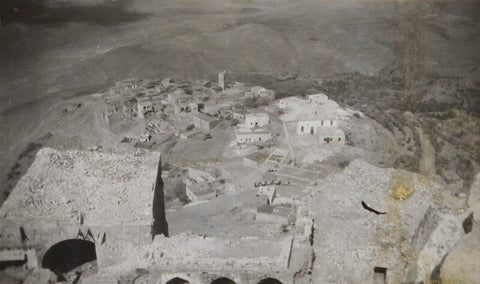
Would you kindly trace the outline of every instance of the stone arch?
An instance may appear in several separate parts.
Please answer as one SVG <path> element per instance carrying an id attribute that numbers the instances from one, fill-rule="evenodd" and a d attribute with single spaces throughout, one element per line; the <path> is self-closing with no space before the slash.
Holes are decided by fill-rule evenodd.
<path id="1" fill-rule="evenodd" d="M 161 281 L 158 283 L 167 284 L 188 284 L 201 283 L 201 279 L 196 276 L 198 275 L 194 275 L 187 273 L 166 273 L 161 276 Z"/>
<path id="2" fill-rule="evenodd" d="M 95 243 L 87 240 L 77 239 L 68 239 L 56 243 L 47 250 L 42 259 L 42 268 L 49 269 L 56 274 L 59 280 L 63 280 L 63 274 L 70 271 L 79 266 L 96 260 L 97 259 L 95 247 Z"/>
<path id="3" fill-rule="evenodd" d="M 174 277 L 176 278 L 173 278 L 166 282 L 166 284 L 190 284 L 190 282 L 184 279 L 179 277 Z"/>
<path id="4" fill-rule="evenodd" d="M 274 278 L 266 278 L 261 280 L 257 283 L 260 284 L 283 284 L 282 282 Z"/>
<path id="5" fill-rule="evenodd" d="M 236 284 L 232 279 L 225 277 L 221 277 L 219 278 L 218 278 L 212 281 L 211 284 Z"/>

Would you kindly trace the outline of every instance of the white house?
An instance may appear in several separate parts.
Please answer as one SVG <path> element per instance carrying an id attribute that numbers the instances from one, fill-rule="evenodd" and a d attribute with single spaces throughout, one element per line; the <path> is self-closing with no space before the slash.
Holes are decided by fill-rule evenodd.
<path id="1" fill-rule="evenodd" d="M 299 116 L 297 122 L 297 135 L 314 135 L 318 134 L 320 128 L 336 129 L 338 126 L 338 120 L 333 117 L 327 118 L 329 117 L 324 117 L 305 115 L 307 116 Z"/>
<path id="2" fill-rule="evenodd" d="M 343 146 L 345 143 L 345 135 L 342 129 L 335 129 L 321 128 L 319 131 L 318 135 L 320 144 L 329 144 L 335 146 Z"/>
<path id="3" fill-rule="evenodd" d="M 261 127 L 266 125 L 270 123 L 269 116 L 267 113 L 250 113 L 245 115 L 245 122 L 246 126 L 251 127 Z"/>
<path id="4" fill-rule="evenodd" d="M 267 142 L 272 140 L 272 137 L 271 132 L 265 129 L 253 129 L 241 128 L 235 130 L 236 142 L 239 144 L 262 143 Z"/>

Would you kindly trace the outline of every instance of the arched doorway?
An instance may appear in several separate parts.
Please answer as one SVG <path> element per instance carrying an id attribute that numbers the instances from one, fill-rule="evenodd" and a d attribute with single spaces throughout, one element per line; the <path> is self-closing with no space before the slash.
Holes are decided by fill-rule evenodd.
<path id="1" fill-rule="evenodd" d="M 237 284 L 234 281 L 226 277 L 220 277 L 222 278 L 218 278 L 211 282 L 211 284 Z"/>
<path id="2" fill-rule="evenodd" d="M 274 278 L 267 278 L 262 280 L 261 281 L 257 283 L 260 284 L 281 284 L 283 283 L 278 280 Z"/>
<path id="3" fill-rule="evenodd" d="M 80 239 L 68 239 L 70 240 L 65 240 L 58 243 L 49 248 L 43 257 L 42 262 L 42 268 L 49 269 L 55 273 L 60 280 L 64 279 L 63 274 L 70 271 L 79 266 L 97 260 L 94 242 L 92 242 Z"/>
<path id="4" fill-rule="evenodd" d="M 168 284 L 189 284 L 190 282 L 184 279 L 177 277 L 176 277 L 172 279 L 165 283 Z"/>

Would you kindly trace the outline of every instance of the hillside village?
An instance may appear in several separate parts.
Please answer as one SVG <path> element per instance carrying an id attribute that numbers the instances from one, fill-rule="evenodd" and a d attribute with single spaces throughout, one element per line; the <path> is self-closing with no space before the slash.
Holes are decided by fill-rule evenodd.
<path id="1" fill-rule="evenodd" d="M 272 120 L 280 120 L 284 124 L 296 124 L 296 135 L 313 135 L 318 140 L 318 144 L 330 144 L 336 146 L 342 146 L 345 142 L 345 135 L 339 126 L 338 116 L 336 112 L 338 105 L 323 94 L 306 95 L 305 97 L 290 97 L 276 101 L 274 110 L 268 104 L 275 99 L 275 92 L 258 86 L 249 88 L 239 82 L 235 82 L 225 85 L 224 72 L 221 72 L 217 83 L 206 80 L 199 80 L 192 83 L 186 82 L 177 82 L 172 79 L 164 79 L 160 81 L 127 80 L 119 82 L 107 92 L 97 96 L 105 105 L 104 120 L 112 124 L 126 118 L 130 118 L 144 121 L 147 126 L 143 134 L 137 137 L 125 137 L 123 142 L 136 142 L 137 147 L 151 147 L 157 142 L 159 131 L 166 131 L 154 126 L 158 120 L 171 120 L 175 128 L 174 135 L 187 139 L 199 134 L 204 134 L 207 139 L 210 132 L 227 127 L 232 127 L 237 145 L 248 144 L 267 145 L 274 146 L 272 134 L 277 134 L 282 131 L 283 125 L 278 129 L 269 122 Z"/>
<path id="2" fill-rule="evenodd" d="M 418 283 L 430 279 L 433 272 L 449 252 L 459 252 L 462 258 L 471 257 L 457 245 L 461 239 L 474 246 L 478 228 L 465 229 L 464 224 L 471 214 L 466 196 L 458 198 L 442 193 L 443 183 L 433 175 L 427 176 L 398 169 L 377 167 L 364 160 L 370 154 L 355 143 L 379 131 L 361 113 L 342 107 L 324 94 L 305 94 L 277 99 L 274 92 L 259 86 L 250 87 L 242 83 L 229 81 L 227 71 L 218 73 L 218 81 L 201 80 L 184 81 L 167 78 L 160 80 L 125 79 L 103 92 L 93 94 L 80 103 L 74 101 L 55 109 L 65 118 L 94 117 L 93 125 L 102 129 L 104 143 L 84 150 L 41 149 L 0 210 L 2 256 L 0 260 L 10 274 L 29 283 L 63 280 L 74 283 L 183 283 L 208 284 L 351 283 L 355 279 L 362 283 L 399 283 L 407 281 Z M 447 276 L 458 272 L 458 268 L 451 264 L 441 270 Z M 450 258 L 446 263 L 455 263 L 455 256 Z M 433 162 L 425 158 L 426 168 Z"/>
<path id="3" fill-rule="evenodd" d="M 194 202 L 205 201 L 229 191 L 242 189 L 241 183 L 235 185 L 218 183 L 226 178 L 220 174 L 213 175 L 202 169 L 193 170 L 199 164 L 186 156 L 169 153 L 167 144 L 182 144 L 191 149 L 208 147 L 207 152 L 212 154 L 204 157 L 202 164 L 216 163 L 223 158 L 237 159 L 241 158 L 242 164 L 253 168 L 274 167 L 259 178 L 258 183 L 279 183 L 278 170 L 285 181 L 292 179 L 308 184 L 313 183 L 315 174 L 311 169 L 305 169 L 303 160 L 296 161 L 295 152 L 318 148 L 327 152 L 337 152 L 345 143 L 345 135 L 339 124 L 339 119 L 348 114 L 344 111 L 336 112 L 341 108 L 324 94 L 316 94 L 275 100 L 275 92 L 259 86 L 249 87 L 239 82 L 225 83 L 225 71 L 218 74 L 218 82 L 199 80 L 192 82 L 175 81 L 169 78 L 157 81 L 129 80 L 121 81 L 104 93 L 95 97 L 104 102 L 105 108 L 103 118 L 112 128 L 124 120 L 140 121 L 144 128 L 139 136 L 126 136 L 120 141 L 135 148 L 158 150 L 163 153 L 169 170 L 182 172 L 183 179 L 175 178 L 175 185 L 185 191 L 183 202 Z M 219 164 L 215 169 L 220 173 L 225 172 Z M 236 175 L 236 168 L 229 174 Z M 175 155 L 175 160 L 169 159 Z M 184 173 L 181 169 L 188 169 Z"/>

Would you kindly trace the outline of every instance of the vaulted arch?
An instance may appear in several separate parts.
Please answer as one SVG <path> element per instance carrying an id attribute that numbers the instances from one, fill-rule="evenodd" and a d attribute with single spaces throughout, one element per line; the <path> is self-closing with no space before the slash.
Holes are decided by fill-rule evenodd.
<path id="1" fill-rule="evenodd" d="M 190 282 L 184 279 L 179 277 L 174 277 L 176 278 L 173 278 L 166 282 L 166 284 L 190 284 Z"/>
<path id="2" fill-rule="evenodd" d="M 222 278 L 218 278 L 211 282 L 211 284 L 237 284 L 234 281 L 226 277 L 220 277 Z"/>
<path id="3" fill-rule="evenodd" d="M 42 258 L 42 268 L 51 269 L 59 278 L 63 278 L 63 274 L 79 266 L 97 259 L 94 242 L 80 239 L 69 239 L 57 243 L 49 248 Z"/>
<path id="4" fill-rule="evenodd" d="M 274 278 L 266 278 L 262 280 L 257 284 L 282 284 L 282 282 Z"/>

